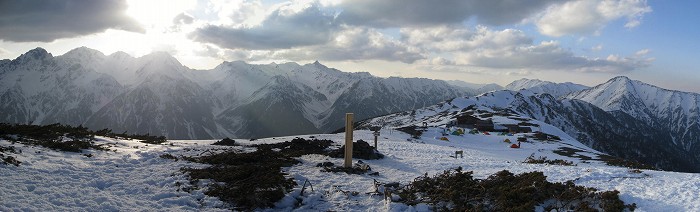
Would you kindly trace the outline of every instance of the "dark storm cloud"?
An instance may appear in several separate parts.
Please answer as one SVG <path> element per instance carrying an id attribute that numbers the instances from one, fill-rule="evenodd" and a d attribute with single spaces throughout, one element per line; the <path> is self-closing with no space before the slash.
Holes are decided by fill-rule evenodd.
<path id="1" fill-rule="evenodd" d="M 345 1 L 341 6 L 343 10 L 338 17 L 339 20 L 345 23 L 356 25 L 365 25 L 377 27 L 395 27 L 418 26 L 426 26 L 440 24 L 460 23 L 472 17 L 476 17 L 479 23 L 494 25 L 500 25 L 517 23 L 539 11 L 541 11 L 552 3 L 564 1 L 542 0 L 451 0 L 436 1 L 414 0 L 353 0 L 351 1 Z"/>
<path id="2" fill-rule="evenodd" d="M 215 44 L 223 48 L 236 49 L 250 49 L 254 50 L 277 49 L 284 49 L 301 46 L 306 46 L 326 43 L 332 38 L 333 32 L 339 27 L 335 24 L 333 16 L 323 13 L 318 6 L 309 6 L 299 11 L 293 12 L 291 8 L 281 7 L 269 14 L 261 25 L 252 27 L 241 27 L 237 28 L 224 26 L 209 25 L 199 29 L 190 34 L 190 37 L 196 41 Z"/>
<path id="3" fill-rule="evenodd" d="M 30 42 L 34 41 L 47 42 L 62 38 L 68 38 L 102 32 L 110 28 L 138 32 L 145 32 L 134 20 L 126 15 L 125 11 L 128 7 L 125 1 L 121 0 L 31 0 L 27 1 L 13 0 L 0 0 L 0 40 L 23 42 Z"/>

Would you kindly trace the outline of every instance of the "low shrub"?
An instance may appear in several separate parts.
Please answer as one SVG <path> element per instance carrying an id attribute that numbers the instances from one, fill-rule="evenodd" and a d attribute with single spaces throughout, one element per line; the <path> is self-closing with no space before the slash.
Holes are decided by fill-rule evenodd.
<path id="1" fill-rule="evenodd" d="M 280 153 L 288 157 L 298 157 L 302 155 L 313 154 L 320 154 L 324 155 L 328 154 L 328 149 L 332 143 L 334 142 L 330 140 L 326 140 L 312 139 L 308 140 L 306 139 L 297 137 L 290 141 L 286 141 L 281 143 L 253 145 L 259 149 L 280 149 Z"/>
<path id="2" fill-rule="evenodd" d="M 95 134 L 83 126 L 73 127 L 68 125 L 54 124 L 42 126 L 33 125 L 7 124 L 2 123 L 0 126 L 0 137 L 12 141 L 30 145 L 41 146 L 59 151 L 80 152 L 85 149 L 107 150 L 106 148 L 93 144 Z"/>
<path id="3" fill-rule="evenodd" d="M 229 146 L 233 146 L 237 145 L 235 141 L 236 140 L 231 139 L 227 137 L 228 138 L 225 138 L 212 144 L 213 145 Z"/>
<path id="4" fill-rule="evenodd" d="M 546 164 L 555 165 L 570 166 L 574 166 L 575 164 L 571 161 L 570 161 L 559 159 L 550 160 L 543 156 L 536 158 L 532 155 L 527 158 L 526 159 L 523 163 L 538 164 Z"/>
<path id="5" fill-rule="evenodd" d="M 655 167 L 651 165 L 646 164 L 632 160 L 628 160 L 616 157 L 604 155 L 600 155 L 600 159 L 606 163 L 607 165 L 612 166 L 625 167 L 633 169 L 639 169 L 656 170 L 660 170 Z"/>
<path id="6" fill-rule="evenodd" d="M 0 138 L 16 142 L 32 145 L 41 146 L 61 151 L 76 152 L 80 152 L 85 149 L 108 150 L 109 149 L 92 143 L 95 141 L 95 136 L 101 136 L 122 139 L 137 139 L 144 143 L 153 144 L 160 144 L 167 141 L 166 136 L 154 136 L 147 134 L 143 135 L 122 133 L 121 134 L 115 133 L 108 129 L 92 131 L 82 126 L 75 127 L 70 125 L 54 124 L 40 126 L 36 125 L 12 124 L 0 123 Z"/>
<path id="7" fill-rule="evenodd" d="M 396 128 L 396 130 L 409 134 L 412 138 L 416 139 L 420 139 L 423 133 L 423 131 L 419 130 L 417 126 L 413 125 L 404 127 L 398 128 Z"/>
<path id="8" fill-rule="evenodd" d="M 542 172 L 530 172 L 516 175 L 505 170 L 496 173 L 485 179 L 474 179 L 471 172 L 463 172 L 461 167 L 455 169 L 445 171 L 432 177 L 426 175 L 416 178 L 413 182 L 394 191 L 400 198 L 398 201 L 409 205 L 424 203 L 432 206 L 435 210 L 454 211 L 533 211 L 538 207 L 542 207 L 546 211 L 592 211 L 597 210 L 614 211 L 635 210 L 636 204 L 625 204 L 619 198 L 617 191 L 611 191 L 599 192 L 595 189 L 576 185 L 571 181 L 560 183 L 549 183 Z"/>
<path id="9" fill-rule="evenodd" d="M 167 154 L 163 154 L 159 156 L 160 158 L 172 160 L 178 161 L 178 158 L 177 157 L 172 155 L 173 154 L 169 154 L 165 153 Z"/>
<path id="10" fill-rule="evenodd" d="M 368 143 L 362 140 L 358 140 L 357 142 L 353 142 L 353 155 L 352 153 L 353 158 L 363 159 L 368 160 L 372 160 L 381 159 L 385 156 L 380 153 L 372 146 Z M 328 156 L 336 158 L 344 158 L 345 154 L 345 144 L 338 149 L 332 151 L 328 153 Z"/>
<path id="11" fill-rule="evenodd" d="M 271 148 L 261 148 L 254 152 L 240 153 L 232 151 L 211 155 L 199 157 L 183 157 L 187 160 L 200 163 L 211 164 L 212 166 L 205 168 L 185 168 L 181 170 L 187 174 L 193 183 L 201 179 L 211 179 L 217 182 L 211 185 L 205 193 L 206 195 L 218 197 L 219 199 L 232 205 L 236 210 L 253 210 L 257 208 L 262 208 L 271 207 L 297 184 L 291 179 L 287 179 L 285 173 L 281 172 L 281 167 L 288 167 L 300 162 L 279 152 L 271 150 Z"/>
<path id="12" fill-rule="evenodd" d="M 9 156 L 4 156 L 4 155 L 0 153 L 0 162 L 4 163 L 3 164 L 19 166 L 22 163 L 14 158 L 15 157 Z"/>

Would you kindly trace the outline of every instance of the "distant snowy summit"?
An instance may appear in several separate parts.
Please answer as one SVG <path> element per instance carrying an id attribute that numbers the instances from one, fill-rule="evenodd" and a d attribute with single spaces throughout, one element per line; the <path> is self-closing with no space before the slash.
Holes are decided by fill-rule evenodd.
<path id="1" fill-rule="evenodd" d="M 561 83 L 555 83 L 547 81 L 543 81 L 536 79 L 526 79 L 525 78 L 518 80 L 514 81 L 506 86 L 505 89 L 514 91 L 527 90 L 531 92 L 538 93 L 547 93 L 552 95 L 556 97 L 560 97 L 570 93 L 577 92 L 589 88 L 589 87 L 582 85 L 569 82 Z"/>

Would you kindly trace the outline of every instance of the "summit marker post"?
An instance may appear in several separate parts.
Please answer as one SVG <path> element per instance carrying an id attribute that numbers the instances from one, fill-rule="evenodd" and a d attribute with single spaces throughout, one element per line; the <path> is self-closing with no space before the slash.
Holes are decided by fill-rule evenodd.
<path id="1" fill-rule="evenodd" d="M 352 163 L 353 143 L 353 118 L 354 114 L 352 113 L 346 113 L 345 135 L 345 156 L 344 167 L 348 168 L 352 167 Z"/>

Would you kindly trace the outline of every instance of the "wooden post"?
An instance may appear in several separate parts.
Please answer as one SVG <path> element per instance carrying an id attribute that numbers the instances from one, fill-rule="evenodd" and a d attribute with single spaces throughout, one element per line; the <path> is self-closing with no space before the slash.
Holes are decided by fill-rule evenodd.
<path id="1" fill-rule="evenodd" d="M 348 168 L 352 167 L 352 163 L 353 141 L 353 113 L 346 113 L 345 137 L 345 156 L 344 167 Z"/>
<path id="2" fill-rule="evenodd" d="M 374 146 L 376 151 L 378 149 L 377 145 L 378 135 L 376 134 L 374 134 Z"/>
<path id="3" fill-rule="evenodd" d="M 374 145 L 376 151 L 378 148 L 377 143 L 378 137 L 380 134 L 381 127 L 379 126 L 372 126 L 369 128 L 372 132 L 373 130 L 374 140 Z"/>

